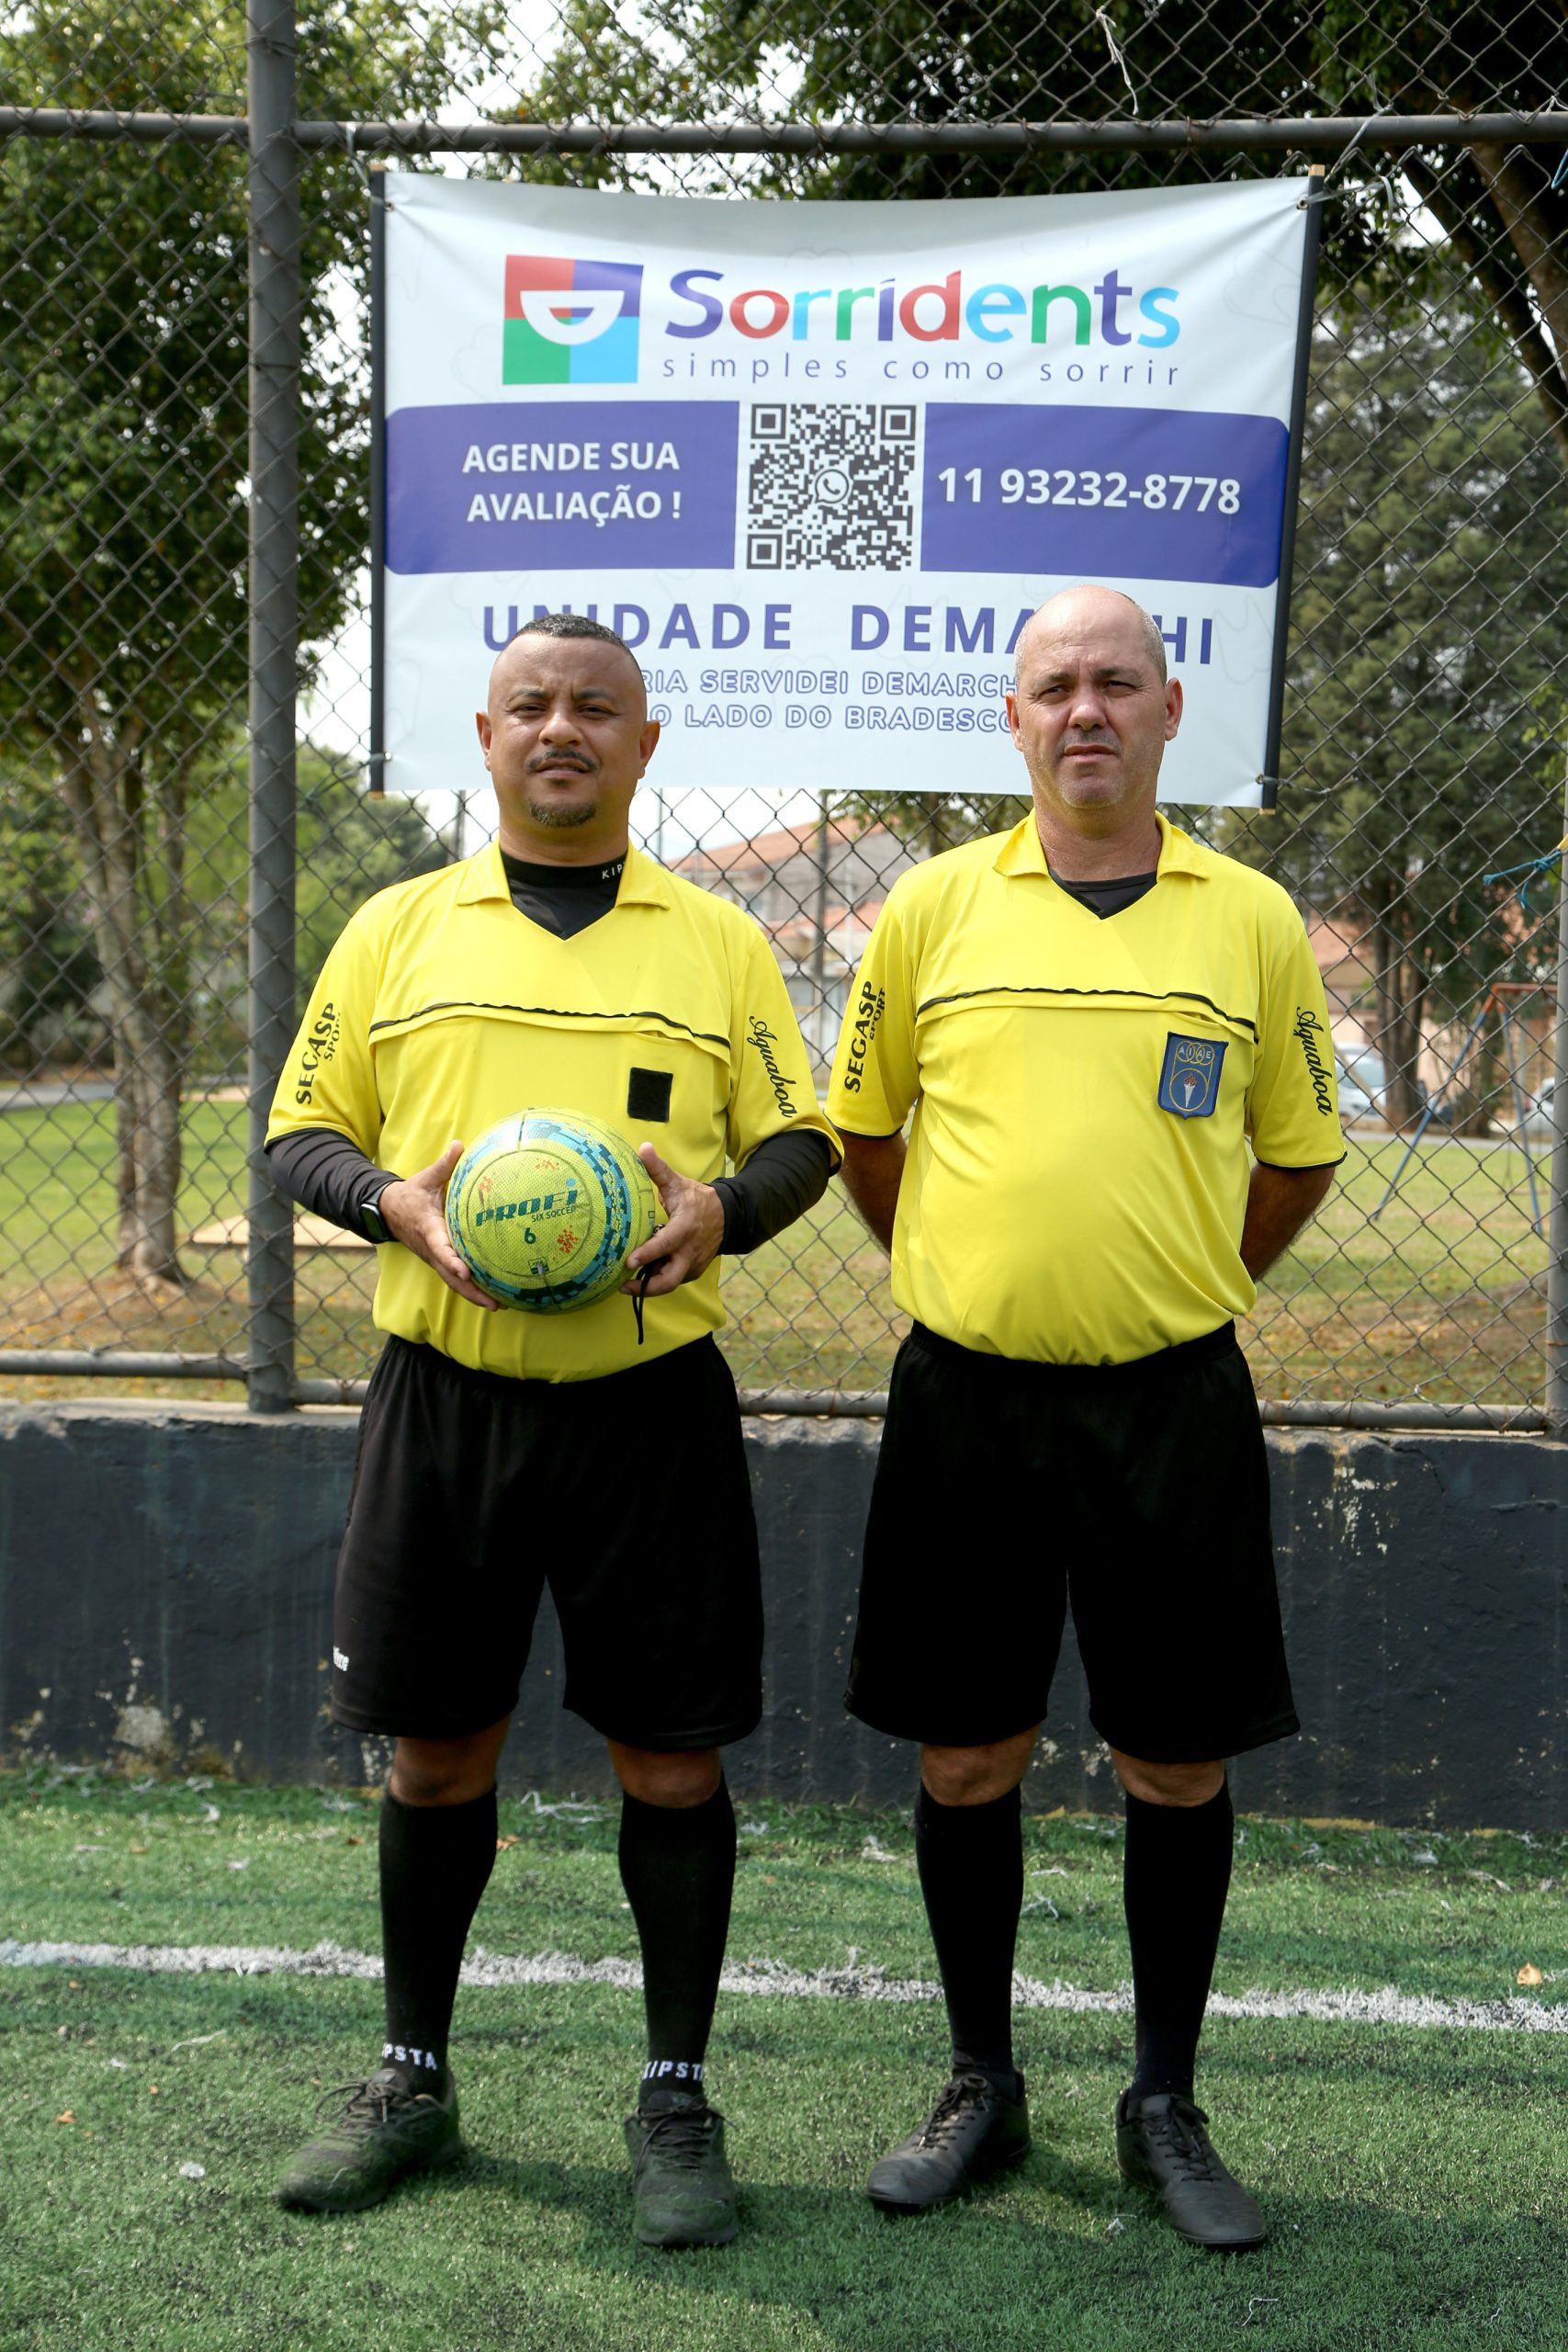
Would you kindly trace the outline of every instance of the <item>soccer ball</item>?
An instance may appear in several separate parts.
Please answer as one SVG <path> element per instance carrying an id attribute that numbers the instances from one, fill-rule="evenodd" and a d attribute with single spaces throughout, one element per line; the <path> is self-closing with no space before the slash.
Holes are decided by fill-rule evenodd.
<path id="1" fill-rule="evenodd" d="M 446 1220 L 450 1239 L 479 1286 L 500 1304 L 534 1312 L 564 1312 L 588 1306 L 623 1285 L 627 1255 L 649 1238 L 661 1219 L 655 1185 L 627 1139 L 604 1124 L 570 1109 L 535 1108 L 508 1117 L 467 1148 L 452 1175 L 446 1194 Z"/>

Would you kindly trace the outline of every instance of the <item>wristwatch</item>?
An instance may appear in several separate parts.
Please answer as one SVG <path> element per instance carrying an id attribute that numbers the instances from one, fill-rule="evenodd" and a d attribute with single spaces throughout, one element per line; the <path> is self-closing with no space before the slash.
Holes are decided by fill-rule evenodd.
<path id="1" fill-rule="evenodd" d="M 364 1232 L 374 1244 L 379 1246 L 389 1242 L 393 1238 L 379 1213 L 377 1204 L 379 1198 L 378 1193 L 376 1199 L 363 1204 L 358 1213 Z"/>

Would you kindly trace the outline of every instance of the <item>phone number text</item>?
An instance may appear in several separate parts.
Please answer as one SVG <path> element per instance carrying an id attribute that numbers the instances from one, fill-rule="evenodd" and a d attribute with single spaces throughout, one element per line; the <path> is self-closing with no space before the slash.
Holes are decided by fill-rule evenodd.
<path id="1" fill-rule="evenodd" d="M 1194 513 L 1238 514 L 1242 503 L 1242 485 L 1236 479 L 1179 473 L 1146 473 L 1139 484 L 1122 472 L 1055 468 L 1003 468 L 995 474 L 995 492 L 1001 505 L 1104 507 L 1116 510 L 1141 503 L 1146 511 L 1180 512 L 1190 504 Z M 962 470 L 949 467 L 936 474 L 945 503 L 981 503 L 986 496 L 986 469 L 976 467 Z"/>

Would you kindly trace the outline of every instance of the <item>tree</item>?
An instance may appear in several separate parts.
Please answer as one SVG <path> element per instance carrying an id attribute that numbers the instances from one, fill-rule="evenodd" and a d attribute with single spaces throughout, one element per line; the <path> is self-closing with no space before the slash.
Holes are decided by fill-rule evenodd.
<path id="1" fill-rule="evenodd" d="M 0 470 L 9 526 L 0 548 L 0 604 L 9 643 L 0 683 L 0 752 L 13 770 L 62 795 L 73 824 L 113 1038 L 119 1127 L 119 1261 L 143 1281 L 180 1279 L 174 1216 L 180 1164 L 179 1082 L 189 1043 L 195 884 L 190 864 L 193 784 L 231 752 L 245 695 L 246 247 L 245 158 L 231 150 L 10 141 L 0 166 L 0 235 L 8 259 L 0 319 Z M 301 618 L 306 641 L 326 638 L 345 609 L 365 548 L 365 409 L 358 354 L 344 341 L 343 290 L 364 277 L 364 194 L 342 161 L 313 166 L 304 243 Z M 12 101 L 188 113 L 243 107 L 243 21 L 232 8 L 170 14 L 152 39 L 131 43 L 115 0 L 52 0 L 6 32 Z M 484 19 L 465 8 L 423 27 L 383 0 L 344 15 L 323 0 L 300 21 L 300 50 L 332 111 L 430 110 L 490 52 Z"/>
<path id="2" fill-rule="evenodd" d="M 1485 984 L 1505 970 L 1529 977 L 1511 888 L 1484 877 L 1549 844 L 1560 787 L 1560 614 L 1568 593 L 1560 465 L 1528 381 L 1474 308 L 1473 288 L 1450 266 L 1448 287 L 1413 321 L 1401 299 L 1391 314 L 1371 288 L 1343 297 L 1319 326 L 1309 435 L 1312 461 L 1302 517 L 1287 731 L 1295 767 L 1288 798 L 1302 819 L 1280 841 L 1252 831 L 1227 844 L 1261 861 L 1316 906 L 1355 909 L 1370 924 L 1380 1043 L 1390 1072 L 1390 1114 L 1402 1124 L 1420 1112 L 1418 1064 L 1427 1017 L 1472 1012 Z"/>

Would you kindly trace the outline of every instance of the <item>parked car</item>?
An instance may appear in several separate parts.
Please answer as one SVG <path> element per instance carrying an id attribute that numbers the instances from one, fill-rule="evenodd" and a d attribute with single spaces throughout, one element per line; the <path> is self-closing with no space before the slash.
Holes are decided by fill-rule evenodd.
<path id="1" fill-rule="evenodd" d="M 1380 1115 L 1387 1081 L 1383 1058 L 1371 1046 L 1347 1045 L 1335 1046 L 1335 1062 L 1341 1121 L 1348 1125 L 1375 1119 Z"/>
<path id="2" fill-rule="evenodd" d="M 1349 1045 L 1336 1048 L 1336 1066 L 1342 1121 L 1347 1124 L 1387 1118 L 1388 1069 L 1382 1055 L 1371 1046 Z M 1435 1093 L 1418 1081 L 1420 1114 L 1433 1124 L 1447 1125 L 1451 1122 L 1454 1107 L 1440 1091 Z"/>
<path id="3" fill-rule="evenodd" d="M 1335 1068 L 1339 1113 L 1342 1124 L 1348 1125 L 1376 1118 L 1377 1111 L 1374 1102 L 1337 1056 Z"/>
<path id="4" fill-rule="evenodd" d="M 1371 1046 L 1346 1044 L 1336 1046 L 1337 1059 L 1353 1083 L 1375 1103 L 1380 1103 L 1386 1092 L 1388 1082 L 1386 1066 L 1382 1055 Z"/>

